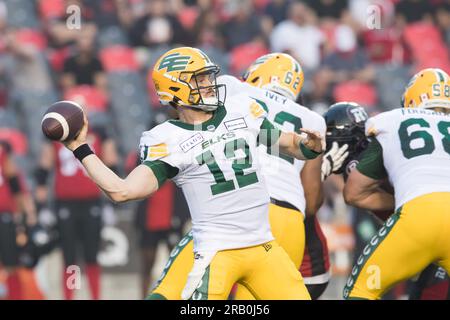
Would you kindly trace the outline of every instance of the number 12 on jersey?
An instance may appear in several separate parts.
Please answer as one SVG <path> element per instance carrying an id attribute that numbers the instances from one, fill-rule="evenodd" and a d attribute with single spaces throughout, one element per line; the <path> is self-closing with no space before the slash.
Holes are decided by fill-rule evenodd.
<path id="1" fill-rule="evenodd" d="M 238 158 L 233 161 L 232 166 L 239 188 L 242 188 L 251 184 L 259 182 L 256 172 L 244 174 L 244 169 L 248 169 L 252 167 L 252 157 L 250 153 L 250 149 L 247 143 L 243 138 L 240 138 L 226 143 L 224 149 L 224 153 L 227 159 L 231 159 L 235 157 L 238 150 L 242 150 L 245 154 L 244 158 Z M 230 191 L 236 188 L 233 180 L 226 180 L 222 170 L 221 170 L 214 157 L 211 151 L 208 150 L 195 158 L 200 165 L 206 164 L 209 170 L 212 174 L 216 183 L 210 186 L 212 194 L 215 195 Z"/>

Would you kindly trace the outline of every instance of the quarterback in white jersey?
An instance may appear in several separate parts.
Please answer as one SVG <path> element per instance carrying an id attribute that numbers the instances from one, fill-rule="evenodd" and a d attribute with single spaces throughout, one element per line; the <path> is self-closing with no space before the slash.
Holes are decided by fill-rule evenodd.
<path id="1" fill-rule="evenodd" d="M 431 263 L 437 263 L 450 273 L 450 77 L 441 69 L 424 69 L 412 78 L 405 91 L 403 98 L 403 108 L 379 114 L 366 122 L 366 135 L 372 139 L 355 170 L 350 174 L 344 190 L 345 199 L 349 204 L 370 210 L 396 210 L 364 250 L 362 255 L 355 266 L 344 290 L 344 298 L 354 298 L 377 299 L 389 288 L 396 283 L 411 277 L 421 271 Z M 381 183 L 386 177 L 395 189 L 395 197 L 381 188 Z M 375 286 L 372 278 L 375 272 L 378 275 Z"/>
<path id="2" fill-rule="evenodd" d="M 259 175 L 260 164 L 257 158 L 257 140 L 265 119 L 265 113 L 262 106 L 244 94 L 227 98 L 227 108 L 219 106 L 212 118 L 198 126 L 187 124 L 178 120 L 169 120 L 143 133 L 140 143 L 142 162 L 162 160 L 173 173 L 173 180 L 183 191 L 188 202 L 192 220 L 194 239 L 194 250 L 200 252 L 250 247 L 273 239 L 267 217 L 269 198 L 261 176 Z"/>
<path id="3" fill-rule="evenodd" d="M 267 216 L 269 199 L 260 172 L 256 147 L 258 143 L 279 147 L 281 152 L 299 159 L 315 158 L 323 151 L 324 141 L 320 134 L 312 130 L 300 129 L 301 134 L 281 132 L 270 123 L 262 106 L 255 100 L 244 96 L 232 98 L 225 104 L 220 92 L 224 86 L 216 84 L 216 75 L 220 69 L 200 50 L 188 47 L 181 47 L 166 52 L 155 64 L 152 77 L 161 103 L 176 108 L 180 120 L 166 122 L 143 134 L 140 145 L 143 163 L 134 169 L 125 179 L 121 179 L 107 168 L 92 152 L 86 142 L 87 119 L 79 137 L 64 143 L 83 164 L 89 175 L 112 200 L 119 202 L 143 198 L 154 192 L 168 179 L 172 179 L 182 188 L 189 206 L 193 222 L 195 261 L 182 294 L 183 299 L 226 299 L 233 284 L 239 282 L 246 286 L 262 299 L 308 299 L 309 295 L 298 272 L 285 253 L 272 238 Z"/>

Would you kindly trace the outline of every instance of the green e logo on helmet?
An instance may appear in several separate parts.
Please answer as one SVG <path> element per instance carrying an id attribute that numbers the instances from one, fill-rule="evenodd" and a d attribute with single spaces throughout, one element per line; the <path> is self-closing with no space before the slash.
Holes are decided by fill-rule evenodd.
<path id="1" fill-rule="evenodd" d="M 181 56 L 180 53 L 174 53 L 164 57 L 159 66 L 158 69 L 159 70 L 166 68 L 168 73 L 169 72 L 173 71 L 184 70 L 185 69 L 188 63 L 191 58 L 191 56 Z"/>

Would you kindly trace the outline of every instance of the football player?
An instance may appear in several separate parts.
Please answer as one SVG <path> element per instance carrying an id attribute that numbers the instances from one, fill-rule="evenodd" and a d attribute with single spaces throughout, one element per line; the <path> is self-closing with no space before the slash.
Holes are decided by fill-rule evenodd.
<path id="1" fill-rule="evenodd" d="M 24 210 L 26 217 L 26 224 L 29 228 L 35 226 L 37 222 L 36 211 L 32 197 L 26 189 L 18 168 L 13 159 L 13 151 L 11 145 L 5 141 L 0 141 L 0 262 L 6 270 L 8 274 L 7 280 L 8 298 L 12 300 L 20 300 L 23 296 L 22 288 L 18 272 L 19 262 L 19 248 L 17 242 L 17 212 Z"/>
<path id="2" fill-rule="evenodd" d="M 421 71 L 412 78 L 405 91 L 402 100 L 402 108 L 382 113 L 368 120 L 365 127 L 367 136 L 372 137 L 369 145 L 363 154 L 359 163 L 350 174 L 344 189 L 344 196 L 347 203 L 365 209 L 375 211 L 395 211 L 364 249 L 352 271 L 344 290 L 344 299 L 379 299 L 392 285 L 409 278 L 423 270 L 431 263 L 437 263 L 449 273 L 450 269 L 450 131 L 450 78 L 443 70 L 430 68 Z M 381 188 L 386 178 L 394 186 L 395 196 Z"/>
<path id="3" fill-rule="evenodd" d="M 144 198 L 156 191 L 167 179 L 171 179 L 182 188 L 189 206 L 193 224 L 192 233 L 195 255 L 194 263 L 182 293 L 182 299 L 226 299 L 234 283 L 243 283 L 258 299 L 310 299 L 302 278 L 287 254 L 273 239 L 270 229 L 268 214 L 269 197 L 263 182 L 258 159 L 257 144 L 262 143 L 272 147 L 278 146 L 282 153 L 301 160 L 317 158 L 323 150 L 324 141 L 319 132 L 300 128 L 301 134 L 281 132 L 268 119 L 263 104 L 245 94 L 232 96 L 225 102 L 221 92 L 226 86 L 217 84 L 216 78 L 219 68 L 200 50 L 188 47 L 181 47 L 166 52 L 156 63 L 152 73 L 152 77 L 161 103 L 175 107 L 180 120 L 169 120 L 144 133 L 140 144 L 143 163 L 135 168 L 124 180 L 108 169 L 86 144 L 87 120 L 79 136 L 65 144 L 82 163 L 91 177 L 112 200 L 118 202 Z"/>
<path id="4" fill-rule="evenodd" d="M 308 270 L 317 271 L 322 266 L 324 271 L 315 278 L 308 278 L 314 283 L 306 283 L 312 299 L 317 298 L 324 289 L 317 286 L 328 281 L 326 264 L 328 260 L 320 264 L 324 256 L 328 258 L 325 239 L 321 232 L 320 226 L 316 225 L 314 214 L 320 206 L 322 201 L 321 182 L 321 157 L 312 160 L 302 161 L 280 154 L 271 148 L 261 145 L 258 150 L 262 167 L 262 173 L 268 189 L 271 203 L 269 207 L 269 215 L 272 232 L 276 240 L 287 253 L 299 270 L 305 248 L 305 213 L 311 217 L 312 231 L 309 237 L 314 243 L 314 247 L 322 249 L 311 252 L 308 261 Z M 295 103 L 303 85 L 303 73 L 299 63 L 287 54 L 274 53 L 260 57 L 250 66 L 244 77 L 246 82 L 242 82 L 234 77 L 226 75 L 218 77 L 218 83 L 226 86 L 228 97 L 244 93 L 261 103 L 268 113 L 268 119 L 283 130 L 294 132 L 303 127 L 319 131 L 323 136 L 325 132 L 325 124 L 322 117 L 306 108 Z M 164 297 L 168 299 L 179 299 L 183 282 L 194 260 L 190 241 L 186 238 L 171 256 L 162 276 L 158 281 L 148 299 L 154 299 Z M 235 295 L 235 299 L 255 299 L 252 294 L 245 286 L 239 285 Z M 304 192 L 300 176 L 303 180 L 308 182 Z M 316 236 L 320 233 L 322 237 Z"/>
<path id="5" fill-rule="evenodd" d="M 368 117 L 366 113 L 362 107 L 355 103 L 349 102 L 341 102 L 331 106 L 324 115 L 327 126 L 326 141 L 327 151 L 324 155 L 322 170 L 323 177 L 328 177 L 331 173 L 336 174 L 342 174 L 345 182 L 349 174 L 358 164 L 362 154 L 368 145 L 369 141 L 365 134 L 365 124 Z M 450 299 L 450 279 L 443 269 L 435 265 L 429 265 L 417 278 L 409 287 L 408 294 L 410 299 L 437 299 L 441 300 Z M 363 223 L 369 223 L 376 230 L 380 228 L 382 224 L 393 212 L 370 212 L 357 208 L 352 208 L 355 217 L 353 223 L 355 231 L 356 241 L 356 248 L 355 252 L 361 252 L 368 241 L 359 235 L 355 230 Z M 355 264 L 358 257 L 359 256 L 355 256 Z"/>
<path id="6" fill-rule="evenodd" d="M 97 257 L 100 248 L 102 224 L 101 205 L 101 190 L 90 180 L 82 166 L 69 150 L 57 142 L 43 144 L 38 166 L 35 171 L 37 203 L 40 208 L 45 208 L 47 203 L 50 183 L 48 178 L 54 167 L 54 186 L 55 204 L 58 235 L 63 254 L 64 266 L 62 273 L 62 285 L 64 298 L 72 301 L 75 290 L 66 285 L 71 273 L 67 271 L 70 266 L 79 264 L 80 259 L 77 247 L 82 247 L 82 253 L 91 296 L 94 301 L 100 299 L 101 287 L 101 270 Z M 103 127 L 98 126 L 89 131 L 87 138 L 90 144 L 112 171 L 117 171 L 118 160 L 115 143 Z"/>

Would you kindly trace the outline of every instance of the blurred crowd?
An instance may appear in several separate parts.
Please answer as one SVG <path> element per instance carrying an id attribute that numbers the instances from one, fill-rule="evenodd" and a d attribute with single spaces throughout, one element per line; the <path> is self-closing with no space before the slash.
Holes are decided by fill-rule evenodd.
<path id="1" fill-rule="evenodd" d="M 160 106 L 148 74 L 159 55 L 174 46 L 193 46 L 202 49 L 221 67 L 222 73 L 239 77 L 256 58 L 270 52 L 287 52 L 299 61 L 305 74 L 305 82 L 301 94 L 303 104 L 321 114 L 335 101 L 356 101 L 372 114 L 398 107 L 403 90 L 413 72 L 426 67 L 438 67 L 450 73 L 449 47 L 450 43 L 450 1 L 446 0 L 142 0 L 0 0 L 0 140 L 9 142 L 37 203 L 38 211 L 56 206 L 47 199 L 56 199 L 66 205 L 68 200 L 56 190 L 48 193 L 40 187 L 52 188 L 51 172 L 59 160 L 66 171 L 71 169 L 57 156 L 59 151 L 43 140 L 40 130 L 40 120 L 47 107 L 58 99 L 75 100 L 85 106 L 105 152 L 101 154 L 113 170 L 123 174 L 136 164 L 138 139 L 142 131 L 170 117 L 169 110 Z M 152 280 L 149 274 L 154 265 L 157 245 L 163 240 L 170 248 L 182 234 L 181 227 L 187 220 L 188 212 L 181 194 L 168 183 L 158 196 L 134 207 L 141 248 L 143 296 Z M 327 234 L 340 240 L 330 241 L 332 254 L 354 249 L 351 234 L 361 232 L 361 237 L 369 239 L 375 229 L 362 226 L 360 230 L 348 230 L 344 227 L 348 210 L 339 196 L 343 181 L 333 180 L 326 187 L 328 199 L 321 213 Z M 98 285 L 99 272 L 95 258 L 100 245 L 95 232 L 100 233 L 100 227 L 87 237 L 96 243 L 82 244 L 87 248 L 97 247 L 84 257 L 91 269 L 88 275 L 94 298 L 99 298 Z M 348 272 L 349 262 L 345 264 L 337 253 L 335 261 L 335 274 Z M 77 263 L 70 244 L 65 243 L 65 265 Z M 87 195 L 87 200 L 100 199 L 100 195 L 95 193 Z M 80 201 L 76 196 L 70 195 L 70 201 Z M 161 202 L 174 204 L 161 207 Z M 73 296 L 65 292 L 66 299 Z M 57 219 L 61 226 L 61 214 Z"/>

